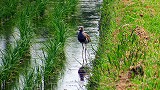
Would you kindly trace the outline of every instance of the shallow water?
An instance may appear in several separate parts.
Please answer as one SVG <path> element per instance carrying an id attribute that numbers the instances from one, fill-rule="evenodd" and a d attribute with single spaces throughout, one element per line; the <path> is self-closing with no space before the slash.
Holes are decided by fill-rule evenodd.
<path id="1" fill-rule="evenodd" d="M 14 30 L 12 34 L 10 33 L 12 32 L 6 31 L 0 34 L 3 34 L 1 35 L 0 36 L 0 67 L 3 63 L 2 62 L 2 57 L 5 51 L 5 49 L 6 49 L 8 44 L 10 43 L 13 47 L 16 46 L 16 40 L 19 40 L 20 38 L 20 33 L 18 29 L 19 28 L 14 28 Z M 5 33 L 7 34 L 4 34 Z"/>
<path id="2" fill-rule="evenodd" d="M 78 74 L 78 70 L 82 65 L 83 61 L 82 56 L 82 45 L 78 42 L 76 33 L 75 36 L 68 38 L 65 45 L 66 63 L 65 65 L 66 67 L 64 71 L 64 75 L 61 78 L 58 83 L 58 87 L 54 89 L 59 90 L 84 90 L 86 89 L 85 86 L 87 84 L 87 80 L 88 76 L 85 77 L 85 81 L 80 81 L 79 75 Z M 80 21 L 79 25 L 82 26 L 84 26 L 85 30 L 91 37 L 92 42 L 88 44 L 87 45 L 87 52 L 88 50 L 87 57 L 87 62 L 89 63 L 84 63 L 90 66 L 90 62 L 95 58 L 95 53 L 93 49 L 92 49 L 93 47 L 96 51 L 97 48 L 99 33 L 98 31 L 99 27 L 100 14 L 99 14 L 98 10 L 100 7 L 101 1 L 97 0 L 80 0 L 79 4 L 81 8 L 80 15 L 78 18 L 79 22 Z M 45 51 L 44 53 L 41 48 L 43 47 L 42 44 L 48 38 L 36 38 L 36 40 L 34 40 L 33 44 L 30 49 L 31 55 L 31 67 L 35 68 L 37 66 L 43 66 L 43 63 Z M 16 46 L 16 40 L 19 40 L 20 38 L 20 33 L 18 29 L 14 27 L 14 31 L 6 34 L 8 35 L 4 36 L 2 32 L 2 35 L 0 35 L 0 50 L 3 52 L 7 45 L 7 43 L 11 43 L 11 45 Z M 19 79 L 20 81 L 20 88 L 23 88 L 24 78 L 21 74 Z M 0 67 L 2 63 L 2 53 L 0 53 Z M 42 80 L 42 85 L 44 85 L 44 83 Z M 42 86 L 42 90 L 44 89 L 44 86 Z"/>
<path id="3" fill-rule="evenodd" d="M 68 38 L 66 44 L 65 49 L 66 57 L 67 61 L 65 70 L 64 71 L 64 75 L 62 75 L 62 76 L 58 83 L 58 88 L 57 86 L 56 90 L 86 90 L 85 86 L 87 83 L 88 82 L 87 79 L 89 76 L 86 76 L 84 81 L 80 81 L 80 79 L 78 73 L 79 68 L 81 67 L 83 62 L 82 55 L 82 47 L 81 43 L 79 43 L 77 39 L 77 36 L 76 33 L 74 37 L 72 37 Z M 81 23 L 80 25 L 83 25 L 85 30 L 84 31 L 90 35 L 92 42 L 87 44 L 87 63 L 84 64 L 90 66 L 90 62 L 95 58 L 95 50 L 97 49 L 99 33 L 98 28 L 99 30 L 100 13 L 99 15 L 98 9 L 100 8 L 100 4 L 101 2 L 97 0 L 80 0 L 79 4 L 81 8 L 81 14 L 78 19 L 79 21 L 80 19 Z M 94 51 L 93 49 L 94 47 Z"/>

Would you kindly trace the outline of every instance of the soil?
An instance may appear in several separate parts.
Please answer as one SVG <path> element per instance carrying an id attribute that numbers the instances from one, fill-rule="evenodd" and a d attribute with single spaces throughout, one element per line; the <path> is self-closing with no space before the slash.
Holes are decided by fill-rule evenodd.
<path id="1" fill-rule="evenodd" d="M 131 5 L 135 3 L 131 0 L 123 0 L 121 1 L 125 4 L 123 5 Z"/>
<path id="2" fill-rule="evenodd" d="M 139 64 L 135 66 L 131 66 L 129 70 L 125 73 L 126 72 L 121 72 L 121 74 L 119 76 L 119 81 L 116 86 L 116 89 L 119 90 L 125 90 L 132 87 L 132 86 L 136 86 L 136 84 L 132 84 L 130 81 L 131 78 L 133 78 L 138 75 L 143 76 L 144 74 L 143 68 L 141 64 Z"/>
<path id="3" fill-rule="evenodd" d="M 149 37 L 147 33 L 143 27 L 137 26 L 135 29 L 135 33 L 141 38 L 139 39 L 144 39 L 149 40 Z"/>
<path id="4" fill-rule="evenodd" d="M 128 72 L 126 73 L 122 72 L 120 76 L 119 74 L 119 81 L 116 86 L 116 89 L 119 90 L 125 90 L 130 87 L 134 86 L 130 81 L 129 77 L 128 76 Z"/>

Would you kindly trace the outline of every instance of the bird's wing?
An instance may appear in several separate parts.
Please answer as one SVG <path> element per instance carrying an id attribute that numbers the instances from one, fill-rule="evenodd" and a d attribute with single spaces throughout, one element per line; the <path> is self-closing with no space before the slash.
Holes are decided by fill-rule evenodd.
<path id="1" fill-rule="evenodd" d="M 91 41 L 90 36 L 86 33 L 83 33 L 83 34 L 87 39 L 90 43 Z"/>

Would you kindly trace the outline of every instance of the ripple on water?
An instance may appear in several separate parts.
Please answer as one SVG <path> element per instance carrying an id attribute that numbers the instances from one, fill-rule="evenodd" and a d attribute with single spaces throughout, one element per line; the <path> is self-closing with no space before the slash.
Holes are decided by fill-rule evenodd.
<path id="1" fill-rule="evenodd" d="M 80 81 L 80 79 L 78 73 L 79 68 L 83 65 L 80 64 L 83 62 L 82 55 L 82 45 L 78 42 L 77 37 L 77 35 L 76 35 L 73 37 L 68 38 L 66 44 L 65 49 L 66 57 L 67 61 L 65 71 L 64 69 L 64 74 L 61 78 L 58 83 L 58 88 L 57 86 L 56 90 L 86 90 L 85 85 L 88 83 L 87 78 L 89 78 L 89 76 L 87 75 L 85 76 L 84 81 Z M 91 36 L 92 42 L 88 44 L 87 45 L 87 49 L 88 53 L 87 54 L 88 62 L 94 59 L 95 57 L 95 53 L 93 49 L 91 48 L 94 48 L 96 50 L 98 42 L 98 38 L 99 34 L 98 29 L 99 31 L 99 26 L 100 16 L 99 16 L 97 8 L 99 8 L 97 4 L 99 4 L 100 3 L 96 1 L 101 1 L 99 0 L 80 0 L 79 6 L 80 4 L 81 8 L 81 14 L 78 19 L 79 20 L 81 21 L 81 25 L 83 25 L 85 29 L 85 33 L 86 32 Z"/>

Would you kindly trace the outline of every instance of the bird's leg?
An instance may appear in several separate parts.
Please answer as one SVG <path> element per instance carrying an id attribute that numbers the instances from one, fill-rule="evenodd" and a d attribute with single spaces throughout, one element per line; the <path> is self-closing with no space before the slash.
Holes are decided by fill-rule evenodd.
<path id="1" fill-rule="evenodd" d="M 83 50 L 82 48 L 82 55 L 83 63 L 84 65 L 84 60 L 83 55 L 84 47 L 82 42 L 82 46 Z"/>
<path id="2" fill-rule="evenodd" d="M 85 60 L 87 64 L 87 59 L 86 55 L 87 47 L 85 43 Z"/>
<path id="3" fill-rule="evenodd" d="M 88 56 L 88 60 L 90 57 L 90 55 L 88 49 L 87 51 L 87 47 L 86 49 Z"/>
<path id="4" fill-rule="evenodd" d="M 85 47 L 85 60 L 87 64 L 87 62 L 86 51 L 87 49 Z"/>

